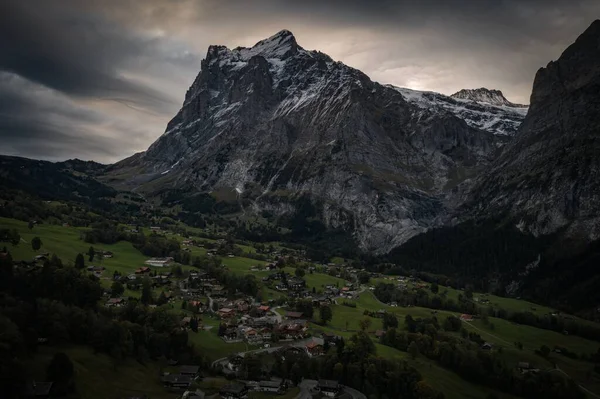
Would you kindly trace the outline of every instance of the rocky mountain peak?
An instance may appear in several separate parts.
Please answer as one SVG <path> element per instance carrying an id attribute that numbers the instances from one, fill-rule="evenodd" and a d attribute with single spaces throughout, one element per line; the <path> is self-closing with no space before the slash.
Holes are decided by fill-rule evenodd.
<path id="1" fill-rule="evenodd" d="M 500 90 L 489 89 L 485 88 L 479 88 L 477 89 L 463 89 L 451 95 L 452 98 L 471 101 L 487 103 L 493 105 L 499 106 L 520 107 L 526 107 L 525 105 L 515 104 L 507 100 L 503 94 Z"/>

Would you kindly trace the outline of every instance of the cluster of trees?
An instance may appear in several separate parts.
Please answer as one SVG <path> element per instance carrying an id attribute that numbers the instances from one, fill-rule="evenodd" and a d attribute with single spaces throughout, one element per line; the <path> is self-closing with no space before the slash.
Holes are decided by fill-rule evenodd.
<path id="1" fill-rule="evenodd" d="M 443 393 L 436 391 L 424 381 L 418 371 L 410 366 L 405 361 L 389 360 L 377 357 L 375 345 L 363 330 L 346 340 L 340 339 L 330 348 L 325 356 L 310 358 L 304 353 L 263 353 L 245 356 L 240 368 L 241 378 L 260 380 L 274 376 L 291 380 L 295 383 L 299 383 L 303 378 L 316 379 L 331 379 L 336 380 L 343 384 L 361 391 L 368 397 L 387 398 L 440 399 L 444 397 Z"/>
<path id="2" fill-rule="evenodd" d="M 215 257 L 201 256 L 203 257 L 196 257 L 192 264 L 195 267 L 205 270 L 209 275 L 215 279 L 228 290 L 228 295 L 232 296 L 237 292 L 241 292 L 247 295 L 256 297 L 258 294 L 260 289 L 260 285 L 255 276 L 250 274 L 244 275 L 242 276 L 229 272 L 221 266 L 221 258 Z"/>
<path id="3" fill-rule="evenodd" d="M 6 242 L 10 243 L 15 246 L 19 244 L 21 239 L 21 237 L 17 230 L 15 229 L 0 228 L 0 242 Z"/>
<path id="4" fill-rule="evenodd" d="M 63 266 L 62 261 L 54 255 L 41 268 L 29 269 L 13 269 L 12 260 L 9 254 L 0 258 L 0 332 L 0 371 L 3 375 L 3 391 L 9 393 L 9 397 L 19 397 L 25 388 L 25 383 L 29 378 L 28 373 L 20 360 L 34 353 L 38 344 L 38 338 L 42 338 L 51 345 L 76 344 L 89 345 L 99 352 L 107 353 L 115 359 L 116 364 L 125 357 L 132 357 L 142 362 L 161 357 L 171 358 L 205 364 L 204 359 L 195 354 L 192 347 L 188 345 L 187 333 L 180 328 L 179 317 L 163 309 L 150 310 L 133 299 L 123 308 L 111 308 L 97 307 L 103 291 L 97 278 L 82 273 L 76 268 Z M 59 375 L 55 378 L 61 390 L 68 391 L 72 381 L 63 375 Z M 69 365 L 60 357 L 52 362 Z"/>
<path id="5" fill-rule="evenodd" d="M 442 366 L 455 372 L 466 380 L 482 384 L 501 391 L 518 396 L 529 398 L 581 398 L 586 397 L 572 380 L 563 376 L 545 372 L 524 376 L 509 367 L 493 352 L 481 350 L 480 346 L 483 342 L 480 336 L 474 333 L 470 334 L 460 327 L 460 321 L 452 316 L 443 321 L 443 330 L 436 317 L 421 319 L 414 319 L 408 314 L 405 319 L 406 331 L 400 331 L 395 328 L 389 328 L 379 341 L 383 344 L 407 352 L 413 357 L 422 355 L 437 362 Z M 463 332 L 463 339 L 457 338 L 448 332 L 460 330 Z"/>
<path id="6" fill-rule="evenodd" d="M 472 292 L 467 290 L 464 296 L 460 296 L 458 301 L 446 297 L 445 292 L 431 297 L 428 292 L 423 289 L 419 289 L 415 291 L 398 289 L 394 284 L 378 283 L 375 288 L 374 294 L 380 301 L 385 303 L 396 302 L 401 306 L 417 306 L 435 309 L 440 309 L 471 314 L 475 314 L 479 313 L 479 309 L 476 303 L 470 300 L 469 295 L 469 291 L 472 299 Z"/>

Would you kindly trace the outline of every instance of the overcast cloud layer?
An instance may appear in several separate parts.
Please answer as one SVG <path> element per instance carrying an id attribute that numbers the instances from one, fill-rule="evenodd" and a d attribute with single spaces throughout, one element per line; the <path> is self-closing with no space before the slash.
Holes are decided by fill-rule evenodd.
<path id="1" fill-rule="evenodd" d="M 535 71 L 555 58 L 600 15 L 600 3 L 596 0 L 426 0 L 422 1 L 352 0 L 229 0 L 0 0 L 0 153 L 52 160 L 76 158 L 113 162 L 146 149 L 164 130 L 167 122 L 177 112 L 186 91 L 199 71 L 201 60 L 210 44 L 223 44 L 229 47 L 248 46 L 283 29 L 291 30 L 302 48 L 319 50 L 366 73 L 375 81 L 422 90 L 430 90 L 450 94 L 464 88 L 486 87 L 500 90 L 513 102 L 528 103 Z"/>

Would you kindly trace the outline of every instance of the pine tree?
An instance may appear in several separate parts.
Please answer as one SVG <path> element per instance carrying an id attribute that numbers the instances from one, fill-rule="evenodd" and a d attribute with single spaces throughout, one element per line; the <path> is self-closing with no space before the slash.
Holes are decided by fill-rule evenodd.
<path id="1" fill-rule="evenodd" d="M 197 317 L 196 319 L 195 317 L 191 319 L 190 324 L 190 329 L 194 332 L 198 332 L 199 323 L 198 322 Z"/>
<path id="2" fill-rule="evenodd" d="M 94 257 L 95 255 L 95 251 L 93 247 L 94 246 L 90 246 L 88 251 L 89 261 L 89 262 L 93 262 Z"/>
<path id="3" fill-rule="evenodd" d="M 151 283 L 148 277 L 143 278 L 142 287 L 142 292 L 140 300 L 145 305 L 151 304 L 152 302 L 152 290 Z"/>
<path id="4" fill-rule="evenodd" d="M 42 246 L 42 242 L 40 238 L 36 236 L 31 241 L 32 248 L 34 251 L 38 251 Z"/>
<path id="5" fill-rule="evenodd" d="M 79 269 L 80 270 L 85 268 L 85 261 L 83 255 L 84 254 L 78 253 L 75 260 L 75 268 Z"/>

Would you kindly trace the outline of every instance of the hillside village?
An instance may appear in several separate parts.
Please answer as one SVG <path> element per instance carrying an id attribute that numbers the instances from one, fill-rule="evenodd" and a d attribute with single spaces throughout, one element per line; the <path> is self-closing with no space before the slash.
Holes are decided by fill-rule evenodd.
<path id="1" fill-rule="evenodd" d="M 178 318 L 178 328 L 208 356 L 209 364 L 181 362 L 175 357 L 168 359 L 156 382 L 167 393 L 183 398 L 263 398 L 255 395 L 276 395 L 287 398 L 319 397 L 364 398 L 363 394 L 338 380 L 301 378 L 292 371 L 282 377 L 270 372 L 266 365 L 323 358 L 344 348 L 352 337 L 364 332 L 380 351 L 401 351 L 415 357 L 412 346 L 401 342 L 395 328 L 405 328 L 404 339 L 434 325 L 464 339 L 471 347 L 484 352 L 498 354 L 514 351 L 505 340 L 495 338 L 494 327 L 510 316 L 501 307 L 509 307 L 512 311 L 533 313 L 538 317 L 555 317 L 565 324 L 575 321 L 569 316 L 545 307 L 441 285 L 437 280 L 411 273 L 406 275 L 386 275 L 357 267 L 353 261 L 338 259 L 325 263 L 311 261 L 304 250 L 275 245 L 256 245 L 223 237 L 207 237 L 208 232 L 202 232 L 200 237 L 182 231 L 156 227 L 148 229 L 137 226 L 122 226 L 122 230 L 132 234 L 147 231 L 148 239 L 177 242 L 179 251 L 153 256 L 139 256 L 123 245 L 90 246 L 83 257 L 83 266 L 78 253 L 75 266 L 99 281 L 103 289 L 101 303 L 107 309 L 122 311 L 140 302 L 151 310 L 168 312 Z M 518 354 L 525 345 L 521 342 L 515 342 L 513 371 L 521 375 L 534 375 L 544 370 L 536 356 Z M 58 259 L 43 247 L 28 258 L 22 256 L 14 261 L 14 268 L 33 273 Z M 79 248 L 85 248 L 84 233 L 69 226 L 57 227 L 72 235 Z M 548 345 L 554 357 L 570 353 L 569 348 L 561 345 Z M 33 253 L 21 247 L 12 247 L 14 253 Z M 46 228 L 56 231 L 56 227 L 33 227 L 31 234 Z M 487 307 L 497 307 L 492 316 Z M 576 335 L 584 333 L 569 327 Z"/>

